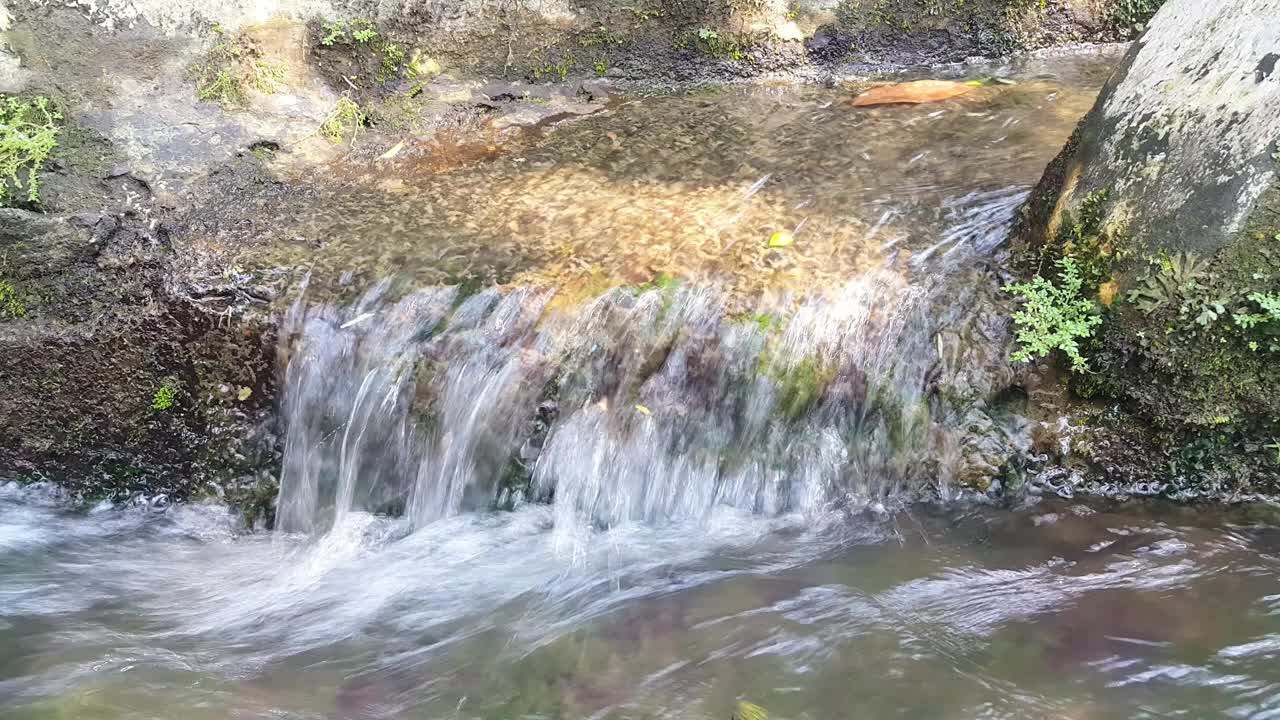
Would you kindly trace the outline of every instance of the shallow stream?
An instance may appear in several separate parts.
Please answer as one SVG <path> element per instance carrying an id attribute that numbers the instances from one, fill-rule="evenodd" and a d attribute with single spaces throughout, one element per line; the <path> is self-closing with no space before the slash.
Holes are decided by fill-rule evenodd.
<path id="1" fill-rule="evenodd" d="M 545 130 L 462 168 L 400 168 L 389 182 L 350 181 L 330 194 L 265 196 L 247 215 L 274 218 L 282 258 L 303 238 L 317 285 L 361 287 L 362 298 L 343 305 L 304 296 L 286 320 L 285 461 L 277 532 L 247 532 L 225 506 L 139 501 L 79 509 L 47 488 L 0 484 L 0 718 L 495 718 L 727 718 L 761 708 L 772 718 L 1280 718 L 1280 515 L 1272 508 L 1209 509 L 1156 504 L 1104 505 L 1035 497 L 1011 509 L 954 500 L 953 486 L 973 461 L 972 426 L 1016 450 L 1026 424 L 981 402 L 1008 381 L 1003 320 L 979 309 L 998 288 L 992 261 L 1022 199 L 1090 104 L 1115 55 L 1058 57 L 972 71 L 1012 79 L 941 104 L 853 110 L 848 87 L 754 87 L 622 100 L 602 114 Z M 422 286 L 446 278 L 514 283 L 477 292 Z M 770 234 L 788 230 L 792 246 L 769 249 Z M 409 286 L 365 282 L 394 273 Z"/>

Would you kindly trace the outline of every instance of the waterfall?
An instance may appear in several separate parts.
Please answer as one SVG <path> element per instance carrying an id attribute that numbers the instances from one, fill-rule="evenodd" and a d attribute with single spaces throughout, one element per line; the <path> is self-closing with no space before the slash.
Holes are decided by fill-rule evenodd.
<path id="1" fill-rule="evenodd" d="M 761 298 L 753 312 L 730 314 L 727 295 L 715 286 L 675 283 L 644 289 L 617 288 L 576 308 L 559 307 L 546 289 L 487 290 L 462 298 L 457 288 L 429 288 L 394 299 L 391 283 L 379 284 L 348 307 L 299 300 L 287 320 L 284 408 L 288 434 L 277 517 L 281 530 L 310 532 L 327 528 L 352 510 L 406 514 L 416 526 L 462 512 L 534 502 L 552 502 L 557 531 L 567 540 L 592 527 L 701 517 L 720 504 L 768 516 L 874 503 L 928 485 L 944 487 L 955 465 L 957 411 L 937 398 L 939 381 L 973 385 L 974 363 L 958 338 L 955 300 L 963 273 L 922 274 L 888 265 L 863 274 L 834 292 Z"/>

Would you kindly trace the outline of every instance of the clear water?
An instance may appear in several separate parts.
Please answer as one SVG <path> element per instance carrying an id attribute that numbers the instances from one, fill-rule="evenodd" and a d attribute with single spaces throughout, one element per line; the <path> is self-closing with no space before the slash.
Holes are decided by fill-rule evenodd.
<path id="1" fill-rule="evenodd" d="M 975 417 L 925 400 L 931 382 L 976 397 L 998 385 L 1003 345 L 980 311 L 996 284 L 990 262 L 1018 204 L 1105 79 L 1107 56 L 1046 60 L 1007 70 L 1020 84 L 939 105 L 852 112 L 846 88 L 757 88 L 643 100 L 511 145 L 483 163 L 444 172 L 401 167 L 394 184 L 349 186 L 312 204 L 282 195 L 246 211 L 279 219 L 278 238 L 322 236 L 312 277 L 335 287 L 344 268 L 372 278 L 393 270 L 419 282 L 412 293 L 379 286 L 349 304 L 304 300 L 288 319 L 287 454 L 278 533 L 246 533 L 222 506 L 72 508 L 48 489 L 0 485 L 0 718 L 728 718 L 746 701 L 779 718 L 1280 718 L 1280 521 L 1274 508 L 1218 509 L 1033 502 L 1016 509 L 893 502 L 919 482 L 942 488 L 965 453 L 951 433 Z M 815 357 L 833 373 L 819 396 L 797 413 L 777 413 L 783 376 Z M 513 454 L 526 462 L 535 483 L 514 510 L 493 510 L 505 461 Z M 536 448 L 526 428 L 548 380 L 559 377 L 558 415 Z M 419 286 L 468 271 L 480 280 L 518 279 L 531 285 L 488 289 L 462 301 L 455 290 Z M 680 289 L 602 291 L 636 269 L 689 277 Z M 764 240 L 779 228 L 797 230 L 793 249 L 769 251 Z M 766 312 L 788 318 L 783 328 L 761 327 Z M 761 372 L 761 348 L 770 348 L 774 372 Z"/>
<path id="2" fill-rule="evenodd" d="M 0 495 L 0 716 L 7 718 L 726 718 L 741 700 L 756 703 L 777 718 L 1042 718 L 1271 717 L 1280 711 L 1280 525 L 1275 511 L 1135 506 L 1113 510 L 1050 501 L 1017 510 L 917 507 L 890 517 L 814 515 L 767 519 L 724 508 L 696 521 L 622 525 L 603 532 L 576 555 L 556 546 L 551 507 L 459 515 L 411 532 L 407 521 L 351 513 L 333 533 L 317 538 L 240 534 L 225 510 L 211 506 L 73 513 L 33 491 L 5 488 Z"/>

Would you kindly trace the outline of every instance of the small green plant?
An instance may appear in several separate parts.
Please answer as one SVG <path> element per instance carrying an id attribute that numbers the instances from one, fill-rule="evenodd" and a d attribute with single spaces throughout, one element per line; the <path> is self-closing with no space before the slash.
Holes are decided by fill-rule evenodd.
<path id="1" fill-rule="evenodd" d="M 594 67 L 595 73 L 599 76 L 603 76 L 609 71 L 609 65 L 606 59 L 600 59 L 595 62 Z"/>
<path id="2" fill-rule="evenodd" d="M 738 62 L 752 58 L 746 51 L 752 46 L 753 42 L 750 35 L 743 33 L 727 33 L 723 35 L 711 28 L 703 27 L 691 36 L 693 49 L 701 54 L 713 58 Z M 687 47 L 690 43 L 686 42 L 682 45 Z"/>
<path id="3" fill-rule="evenodd" d="M 253 75 L 253 86 L 260 92 L 266 94 L 272 94 L 278 91 L 284 84 L 287 74 L 285 66 L 281 63 L 271 62 L 259 60 L 254 62 L 252 67 Z"/>
<path id="4" fill-rule="evenodd" d="M 377 76 L 378 82 L 385 82 L 399 75 L 401 67 L 406 59 L 406 53 L 400 45 L 393 43 L 387 43 L 382 47 L 380 68 Z"/>
<path id="5" fill-rule="evenodd" d="M 167 378 L 164 382 L 155 392 L 152 399 L 152 409 L 158 411 L 165 411 L 174 407 L 176 403 L 176 399 L 179 392 L 179 387 L 175 378 Z"/>
<path id="6" fill-rule="evenodd" d="M 323 46 L 333 46 L 339 41 L 347 41 L 346 26 L 346 22 L 341 20 L 330 22 L 323 22 L 321 28 L 323 34 L 320 41 Z"/>
<path id="7" fill-rule="evenodd" d="M 352 37 L 357 43 L 366 44 L 377 38 L 379 35 L 373 22 L 366 20 L 357 20 L 352 23 Z"/>
<path id="8" fill-rule="evenodd" d="M 52 107 L 47 97 L 39 96 L 31 100 L 0 96 L 0 206 L 10 205 L 19 191 L 25 190 L 27 202 L 38 203 L 41 184 L 39 175 L 47 158 L 57 145 L 62 115 Z"/>
<path id="9" fill-rule="evenodd" d="M 238 80 L 230 69 L 224 68 L 218 70 L 205 81 L 197 84 L 197 98 L 203 102 L 218 102 L 224 104 L 237 104 L 243 101 L 243 90 Z"/>
<path id="10" fill-rule="evenodd" d="M 553 64 L 549 59 L 545 61 L 540 65 L 535 67 L 532 73 L 534 80 L 540 80 L 543 76 L 548 76 L 557 78 L 561 81 L 565 81 L 570 73 L 576 65 L 576 58 L 571 52 L 563 52 L 559 61 Z"/>
<path id="11" fill-rule="evenodd" d="M 0 279 L 0 319 L 16 319 L 24 317 L 27 311 L 24 300 L 17 290 L 9 281 Z"/>
<path id="12" fill-rule="evenodd" d="M 1155 270 L 1142 279 L 1138 287 L 1130 293 L 1129 300 L 1146 315 L 1150 315 L 1167 305 L 1178 304 L 1192 300 L 1207 289 L 1202 281 L 1208 277 L 1209 263 L 1190 253 L 1181 253 L 1171 258 L 1164 258 L 1158 264 Z"/>
<path id="13" fill-rule="evenodd" d="M 1021 348 L 1011 356 L 1015 362 L 1028 362 L 1035 358 L 1044 357 L 1056 350 L 1063 352 L 1070 361 L 1073 372 L 1088 372 L 1088 365 L 1081 353 L 1078 342 L 1092 336 L 1094 330 L 1102 321 L 1094 302 L 1081 296 L 1082 280 L 1078 264 L 1071 257 L 1064 257 L 1056 263 L 1060 271 L 1057 285 L 1038 274 L 1029 283 L 1010 284 L 1004 290 L 1020 297 L 1024 303 L 1023 308 L 1013 314 L 1012 319 L 1017 327 L 1016 338 Z"/>
<path id="14" fill-rule="evenodd" d="M 1245 311 L 1236 311 L 1233 315 L 1233 321 L 1241 329 L 1247 331 L 1259 330 L 1264 335 L 1263 339 L 1267 344 L 1268 352 L 1280 352 L 1280 293 L 1251 293 L 1247 299 L 1256 305 L 1260 312 L 1256 312 L 1254 308 L 1249 308 Z M 1258 340 L 1252 340 L 1248 343 L 1251 350 L 1255 352 L 1262 346 Z"/>
<path id="15" fill-rule="evenodd" d="M 333 46 L 340 43 L 345 44 L 353 41 L 360 44 L 368 44 L 379 36 L 376 26 L 372 21 L 365 19 L 360 19 L 349 22 L 340 19 L 338 20 L 322 22 L 321 27 L 322 36 L 319 43 L 324 46 Z"/>
<path id="16" fill-rule="evenodd" d="M 367 115 L 359 105 L 347 96 L 342 96 L 338 101 L 334 108 L 322 123 L 319 132 L 322 136 L 334 143 L 342 143 L 350 134 L 350 139 L 353 143 L 360 129 L 367 119 Z"/>

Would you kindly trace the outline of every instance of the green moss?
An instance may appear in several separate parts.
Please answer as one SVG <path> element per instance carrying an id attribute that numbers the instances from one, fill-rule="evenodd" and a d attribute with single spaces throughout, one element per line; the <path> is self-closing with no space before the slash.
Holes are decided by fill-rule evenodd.
<path id="1" fill-rule="evenodd" d="M 835 376 L 835 368 L 815 357 L 805 357 L 793 363 L 769 363 L 764 370 L 774 380 L 777 393 L 775 397 L 774 408 L 785 419 L 793 421 L 805 416 L 809 411 L 821 398 Z"/>
<path id="2" fill-rule="evenodd" d="M 598 24 L 590 28 L 577 32 L 575 36 L 575 43 L 582 49 L 606 48 L 612 46 L 620 46 L 626 42 L 626 38 L 602 24 Z"/>
<path id="3" fill-rule="evenodd" d="M 0 278 L 0 320 L 9 319 L 18 319 L 26 316 L 27 308 L 24 298 L 13 285 L 12 283 Z"/>
<path id="4" fill-rule="evenodd" d="M 169 378 L 153 393 L 151 406 L 153 410 L 162 411 L 169 410 L 175 406 L 177 397 L 180 391 L 176 378 Z"/>
<path id="5" fill-rule="evenodd" d="M 377 78 L 379 82 L 384 82 L 399 76 L 401 68 L 406 58 L 405 50 L 399 45 L 394 43 L 387 43 L 382 46 L 380 54 L 381 58 Z"/>
<path id="6" fill-rule="evenodd" d="M 26 202 L 39 203 L 40 175 L 44 164 L 57 145 L 61 127 L 62 116 L 51 104 L 48 98 L 40 96 L 28 100 L 0 95 L 0 206 L 12 205 L 24 189 Z"/>
<path id="7" fill-rule="evenodd" d="M 320 135 L 335 143 L 341 143 L 349 139 L 353 142 L 367 119 L 367 115 L 357 102 L 344 95 L 339 99 L 334 108 L 323 122 L 319 130 Z"/>
<path id="8" fill-rule="evenodd" d="M 211 102 L 231 106 L 243 105 L 246 100 L 246 91 L 249 87 L 263 94 L 273 94 L 281 89 L 287 79 L 287 69 L 284 63 L 263 58 L 252 42 L 245 36 L 230 37 L 219 29 L 215 29 L 219 36 L 218 40 L 202 60 L 188 68 L 188 74 L 195 81 L 197 99 L 203 102 Z"/>
<path id="9" fill-rule="evenodd" d="M 253 78 L 252 83 L 255 89 L 264 94 L 274 94 L 284 85 L 288 72 L 282 63 L 278 63 L 259 60 L 253 63 L 252 68 Z"/>
<path id="10" fill-rule="evenodd" d="M 710 58 L 734 62 L 745 61 L 755 61 L 751 51 L 759 45 L 759 38 L 749 33 L 723 32 L 704 27 L 685 35 L 677 42 L 678 46 L 690 48 L 699 54 Z"/>
<path id="11" fill-rule="evenodd" d="M 533 80 L 538 81 L 544 78 L 565 81 L 576 65 L 577 60 L 575 55 L 568 51 L 561 51 L 558 59 L 553 60 L 545 56 L 536 64 L 530 74 Z"/>

